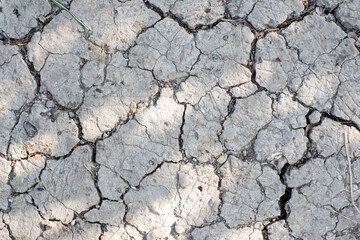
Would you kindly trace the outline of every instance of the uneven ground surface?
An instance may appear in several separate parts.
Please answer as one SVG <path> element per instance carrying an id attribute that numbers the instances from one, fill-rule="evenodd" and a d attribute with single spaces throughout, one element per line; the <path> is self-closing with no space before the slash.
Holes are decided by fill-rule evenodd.
<path id="1" fill-rule="evenodd" d="M 352 159 L 354 200 L 360 205 L 360 0 L 322 0 L 312 1 L 290 0 L 85 0 L 60 1 L 92 29 L 91 34 L 85 36 L 82 28 L 70 15 L 46 0 L 1 0 L 0 8 L 0 239 L 117 239 L 121 240 L 158 239 L 179 240 L 228 239 L 360 239 L 360 217 L 351 202 L 348 157 Z M 345 144 L 344 133 L 348 133 L 349 144 Z"/>

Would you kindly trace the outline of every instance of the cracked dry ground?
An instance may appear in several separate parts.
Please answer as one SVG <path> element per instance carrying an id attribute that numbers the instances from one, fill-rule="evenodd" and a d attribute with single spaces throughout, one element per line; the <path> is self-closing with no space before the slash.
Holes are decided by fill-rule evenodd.
<path id="1" fill-rule="evenodd" d="M 0 239 L 134 239 L 192 240 L 215 239 L 360 239 L 359 216 L 351 202 L 349 169 L 345 147 L 349 146 L 352 162 L 355 204 L 360 204 L 360 40 L 360 0 L 323 0 L 311 1 L 289 0 L 126 0 L 84 0 L 60 1 L 92 29 L 91 35 L 85 37 L 79 24 L 67 13 L 46 0 L 1 0 L 0 6 L 0 134 Z M 344 143 L 344 132 L 348 132 L 349 144 Z"/>

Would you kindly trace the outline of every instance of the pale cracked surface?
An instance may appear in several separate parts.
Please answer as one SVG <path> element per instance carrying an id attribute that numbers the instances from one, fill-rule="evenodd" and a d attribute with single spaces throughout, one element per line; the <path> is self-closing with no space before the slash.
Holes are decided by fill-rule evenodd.
<path id="1" fill-rule="evenodd" d="M 231 227 L 235 227 L 239 225 L 244 225 L 250 222 L 262 221 L 273 216 L 279 215 L 280 210 L 276 199 L 280 198 L 284 191 L 285 187 L 280 181 L 280 179 L 275 170 L 271 169 L 271 167 L 266 165 L 262 165 L 256 162 L 252 163 L 245 162 L 235 157 L 231 156 L 224 165 L 220 168 L 220 172 L 223 177 L 221 189 L 222 193 L 223 203 L 221 215 L 225 219 L 227 224 Z"/>
<path id="2" fill-rule="evenodd" d="M 249 13 L 248 19 L 253 26 L 257 29 L 275 28 L 286 20 L 291 17 L 297 17 L 304 8 L 304 6 L 301 0 L 261 0 L 256 2 L 255 6 L 250 14 Z"/>
<path id="3" fill-rule="evenodd" d="M 28 1 L 16 0 L 4 0 L 0 2 L 0 34 L 3 34 L 8 37 L 14 38 L 18 38 L 23 36 L 28 33 L 31 28 L 35 28 L 37 25 L 37 18 L 48 15 L 50 13 L 51 7 L 50 3 L 45 0 L 38 1 L 32 0 Z M 40 3 L 41 7 L 38 7 Z"/>
<path id="4" fill-rule="evenodd" d="M 17 49 L 13 46 L 4 45 L 0 42 L 0 96 L 1 94 L 0 103 L 0 123 L 1 127 L 0 136 L 0 153 L 5 154 L 10 136 L 10 135 L 17 120 L 16 111 L 18 111 L 35 97 L 36 85 L 32 78 L 31 74 Z M 13 92 L 9 90 L 13 88 Z"/>
<path id="5" fill-rule="evenodd" d="M 91 30 L 88 34 L 68 12 L 58 8 L 52 1 L 0 0 L 0 240 L 50 240 L 54 239 L 77 240 L 276 240 L 313 239 L 336 240 L 360 238 L 360 214 L 355 208 L 360 205 L 360 0 L 225 0 L 59 0 Z"/>
<path id="6" fill-rule="evenodd" d="M 44 102 L 36 102 L 32 107 L 25 110 L 21 115 L 12 133 L 9 146 L 9 154 L 13 159 L 26 158 L 30 154 L 42 153 L 51 155 L 57 157 L 68 154 L 69 152 L 79 140 L 77 138 L 77 131 L 75 123 L 70 119 L 67 113 L 54 107 L 46 107 Z M 35 133 L 33 133 L 26 128 L 27 124 L 29 127 Z"/>

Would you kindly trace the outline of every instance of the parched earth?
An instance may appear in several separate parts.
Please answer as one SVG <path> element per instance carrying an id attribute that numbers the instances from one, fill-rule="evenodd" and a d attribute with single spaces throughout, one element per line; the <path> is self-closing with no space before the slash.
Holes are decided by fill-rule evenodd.
<path id="1" fill-rule="evenodd" d="M 146 240 L 161 240 L 324 239 L 329 240 L 360 239 L 360 213 L 355 209 L 360 203 L 360 0 L 117 0 L 84 0 L 60 1 L 91 29 L 90 35 L 66 12 L 47 0 L 0 0 L 0 239 Z"/>

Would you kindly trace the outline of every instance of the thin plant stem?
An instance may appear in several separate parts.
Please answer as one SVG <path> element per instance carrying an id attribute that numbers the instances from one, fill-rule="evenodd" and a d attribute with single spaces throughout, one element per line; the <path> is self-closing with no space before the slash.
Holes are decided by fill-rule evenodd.
<path id="1" fill-rule="evenodd" d="M 62 9 L 69 13 L 83 28 L 85 32 L 86 35 L 90 30 L 90 28 L 89 28 L 78 18 L 70 11 L 63 5 L 57 1 L 55 0 L 51 0 L 55 5 L 61 9 Z"/>
<path id="2" fill-rule="evenodd" d="M 348 163 L 350 179 L 350 190 L 351 200 L 352 204 L 360 216 L 360 211 L 358 207 L 357 207 L 354 199 L 353 186 L 353 176 L 351 162 L 350 153 L 349 144 L 349 140 L 348 138 L 349 132 L 348 128 L 345 128 L 345 134 L 344 132 L 345 138 L 345 147 Z"/>
<path id="3" fill-rule="evenodd" d="M 359 209 L 356 205 L 354 198 L 353 187 L 353 177 L 351 159 L 350 155 L 349 140 L 349 136 L 348 138 L 349 133 L 349 129 L 347 128 L 345 128 L 344 133 L 344 138 L 346 155 L 348 163 L 349 172 L 350 182 L 350 188 L 351 202 L 356 211 L 360 214 L 360 210 Z M 359 222 L 354 220 L 347 216 L 342 214 L 335 210 L 327 206 L 323 206 L 327 209 L 352 222 L 358 225 L 360 225 L 360 223 Z"/>
<path id="4" fill-rule="evenodd" d="M 346 216 L 331 208 L 327 206 L 324 206 L 325 208 L 333 212 L 346 219 L 358 225 L 360 225 L 360 224 L 359 222 L 354 220 L 349 217 Z"/>

